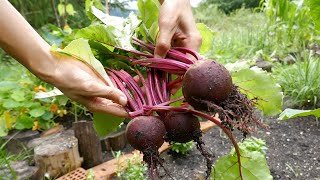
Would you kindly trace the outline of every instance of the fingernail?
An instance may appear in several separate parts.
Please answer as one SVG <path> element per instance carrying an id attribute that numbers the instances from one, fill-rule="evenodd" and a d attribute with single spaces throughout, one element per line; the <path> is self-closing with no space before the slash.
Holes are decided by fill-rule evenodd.
<path id="1" fill-rule="evenodd" d="M 124 106 L 125 105 L 127 104 L 127 98 L 122 96 L 119 98 L 119 103 Z"/>

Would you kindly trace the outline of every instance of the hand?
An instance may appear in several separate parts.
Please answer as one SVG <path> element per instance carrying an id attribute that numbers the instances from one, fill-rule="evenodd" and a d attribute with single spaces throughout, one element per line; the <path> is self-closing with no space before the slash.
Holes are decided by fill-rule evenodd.
<path id="1" fill-rule="evenodd" d="M 164 57 L 171 46 L 175 47 L 179 46 L 180 47 L 184 47 L 192 49 L 198 52 L 202 42 L 202 38 L 200 34 L 197 29 L 195 21 L 193 17 L 191 6 L 189 0 L 161 0 L 161 5 L 159 17 L 159 28 L 160 32 L 157 41 L 155 51 L 155 57 Z"/>
<path id="2" fill-rule="evenodd" d="M 70 58 L 61 58 L 60 55 L 54 71 L 54 76 L 50 79 L 48 81 L 63 92 L 67 96 L 71 99 L 87 107 L 90 111 L 95 112 L 109 113 L 117 116 L 124 117 L 129 116 L 123 107 L 127 103 L 127 99 L 125 95 L 119 90 L 113 87 L 107 86 L 99 76 L 95 74 L 93 70 L 83 63 L 77 60 Z"/>
<path id="3" fill-rule="evenodd" d="M 0 47 L 2 48 L 39 78 L 57 87 L 69 98 L 82 104 L 90 110 L 94 112 L 99 112 L 110 113 L 114 115 L 124 117 L 128 115 L 123 107 L 127 102 L 126 96 L 118 89 L 108 86 L 95 74 L 93 70 L 83 63 L 70 57 L 58 56 L 53 55 L 50 51 L 50 45 L 44 41 L 41 37 L 21 15 L 7 0 L 0 0 Z"/>

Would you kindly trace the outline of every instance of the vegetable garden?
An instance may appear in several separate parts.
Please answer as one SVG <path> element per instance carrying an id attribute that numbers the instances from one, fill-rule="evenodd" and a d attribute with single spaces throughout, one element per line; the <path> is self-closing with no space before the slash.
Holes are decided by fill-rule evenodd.
<path id="1" fill-rule="evenodd" d="M 78 139 L 86 179 L 100 178 L 94 169 L 107 160 L 116 160 L 116 168 L 112 178 L 123 179 L 213 179 L 221 180 L 246 179 L 319 179 L 320 169 L 319 137 L 320 131 L 318 123 L 320 90 L 320 49 L 319 43 L 320 17 L 319 13 L 320 1 L 265 0 L 260 2 L 246 1 L 242 7 L 234 3 L 227 4 L 222 1 L 206 0 L 193 9 L 199 31 L 204 39 L 199 52 L 181 47 L 172 47 L 165 58 L 158 58 L 153 55 L 158 33 L 158 16 L 160 4 L 155 0 L 137 0 L 137 10 L 124 17 L 111 16 L 106 13 L 106 5 L 98 0 L 87 0 L 81 4 L 72 1 L 60 0 L 60 2 L 53 1 L 52 8 L 56 15 L 52 24 L 40 24 L 38 31 L 52 46 L 51 51 L 58 56 L 71 56 L 91 67 L 99 77 L 108 84 L 121 90 L 128 97 L 128 103 L 125 107 L 130 118 L 122 118 L 100 113 L 91 113 L 81 105 L 71 101 L 56 88 L 39 80 L 2 51 L 0 55 L 0 138 L 0 171 L 0 179 L 19 179 L 20 174 L 15 171 L 14 162 L 23 160 L 28 162 L 29 166 L 39 165 L 36 152 L 37 145 L 24 144 L 19 152 L 13 152 L 8 148 L 19 132 L 32 131 L 40 134 L 40 139 L 71 130 Z M 92 123 L 93 131 L 88 133 L 88 138 L 96 138 L 99 146 L 86 147 L 99 149 L 94 154 L 103 158 L 89 166 L 85 154 L 77 127 L 82 127 L 80 119 Z M 110 147 L 102 152 L 100 142 L 103 138 L 120 131 L 119 129 L 125 129 L 126 144 L 119 148 Z M 55 179 L 67 176 L 70 171 L 56 174 L 40 167 L 42 173 L 33 176 Z M 210 122 L 216 125 L 205 133 L 200 123 Z M 137 149 L 138 153 L 123 161 L 121 157 Z M 108 6 L 125 8 L 118 2 L 112 2 Z M 163 152 L 158 149 L 168 145 L 169 150 Z M 84 22 L 78 21 L 76 16 L 83 16 Z M 103 145 L 111 146 L 109 141 Z M 34 27 L 38 21 L 33 20 Z"/>

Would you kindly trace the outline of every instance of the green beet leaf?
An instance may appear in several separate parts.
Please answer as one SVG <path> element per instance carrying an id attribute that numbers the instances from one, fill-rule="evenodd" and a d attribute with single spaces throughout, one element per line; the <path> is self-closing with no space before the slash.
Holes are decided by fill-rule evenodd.
<path id="1" fill-rule="evenodd" d="M 311 116 L 320 117 L 320 108 L 312 110 L 306 110 L 294 109 L 288 108 L 286 109 L 280 114 L 278 119 L 281 120 L 286 120 L 297 117 Z"/>
<path id="2" fill-rule="evenodd" d="M 96 25 L 91 25 L 85 28 L 81 29 L 75 34 L 75 38 L 77 39 L 82 38 L 96 41 L 107 44 L 112 45 L 118 46 L 120 44 L 118 43 L 116 34 L 119 33 L 117 34 L 121 33 L 116 31 L 118 30 L 116 28 L 112 26 L 108 26 L 100 24 L 94 24 Z"/>
<path id="3" fill-rule="evenodd" d="M 91 50 L 89 45 L 88 40 L 81 38 L 79 39 L 73 40 L 71 43 L 62 50 L 58 49 L 56 51 L 60 53 L 75 57 L 77 59 L 85 63 L 90 67 L 96 72 L 96 74 L 101 76 L 101 79 L 104 79 L 109 85 L 113 85 L 106 72 L 105 71 L 103 66 L 100 61 L 95 58 Z"/>
<path id="4" fill-rule="evenodd" d="M 270 172 L 265 156 L 264 150 L 266 149 L 265 144 L 262 140 L 253 138 L 254 139 L 246 139 L 243 143 L 239 143 L 239 147 L 241 152 L 241 156 L 242 174 L 243 179 L 258 180 L 269 180 L 273 179 Z M 223 156 L 217 160 L 214 171 L 211 175 L 212 179 L 219 180 L 236 180 L 241 179 L 239 172 L 239 166 L 236 153 L 235 153 L 234 148 L 229 155 Z"/>
<path id="5" fill-rule="evenodd" d="M 237 67 L 236 70 L 228 69 L 231 73 L 233 81 L 233 83 L 240 87 L 240 90 L 250 98 L 255 98 L 255 97 L 259 98 L 257 107 L 266 115 L 272 116 L 278 114 L 282 112 L 282 104 L 283 94 L 280 87 L 277 83 L 275 79 L 268 73 L 259 68 L 255 67 L 247 68 L 244 65 L 244 69 Z M 231 67 L 230 65 L 225 67 Z"/>
<path id="6" fill-rule="evenodd" d="M 214 33 L 209 27 L 202 23 L 197 23 L 197 26 L 198 30 L 200 33 L 202 37 L 202 44 L 200 48 L 200 54 L 203 54 L 210 50 L 212 48 Z"/>
<path id="7" fill-rule="evenodd" d="M 120 124 L 124 121 L 124 118 L 119 117 L 111 115 L 111 114 L 98 113 L 94 113 L 93 117 L 93 121 L 94 127 L 97 133 L 100 137 L 102 137 L 118 129 Z"/>
<path id="8" fill-rule="evenodd" d="M 133 48 L 130 42 L 131 37 L 137 27 L 141 22 L 134 13 L 130 13 L 128 17 L 124 18 L 116 16 L 111 16 L 96 8 L 92 6 L 92 14 L 104 24 L 95 24 L 81 30 L 76 34 L 76 38 L 82 37 L 91 40 L 97 40 L 104 43 L 111 45 L 120 47 L 128 49 L 133 49 Z"/>
<path id="9" fill-rule="evenodd" d="M 150 29 L 154 22 L 157 22 L 158 20 L 160 5 L 159 1 L 157 0 L 138 0 L 138 3 L 139 17 L 142 21 L 144 25 L 145 25 L 147 29 Z"/>

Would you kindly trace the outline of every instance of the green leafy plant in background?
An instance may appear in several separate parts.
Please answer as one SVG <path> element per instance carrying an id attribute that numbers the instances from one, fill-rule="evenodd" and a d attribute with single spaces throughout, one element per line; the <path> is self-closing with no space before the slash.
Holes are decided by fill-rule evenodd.
<path id="1" fill-rule="evenodd" d="M 255 8 L 259 6 L 260 0 L 227 0 L 229 1 L 221 0 L 204 0 L 200 6 L 206 6 L 211 4 L 215 4 L 218 8 L 224 12 L 224 13 L 229 14 L 234 11 L 243 7 L 248 8 Z"/>
<path id="2" fill-rule="evenodd" d="M 172 151 L 179 154 L 185 155 L 189 152 L 191 151 L 194 146 L 194 142 L 192 141 L 185 143 L 178 143 L 174 142 L 170 147 L 170 151 Z"/>
<path id="3" fill-rule="evenodd" d="M 292 103 L 291 107 L 302 108 L 314 108 L 319 107 L 320 91 L 319 86 L 320 88 L 320 78 L 319 80 L 320 72 L 320 61 L 319 57 L 313 56 L 311 52 L 306 51 L 302 57 L 295 57 L 295 63 L 291 65 L 282 66 L 284 65 L 279 65 L 274 68 L 274 73 L 278 79 L 279 83 L 283 89 L 285 95 L 288 96 Z"/>
<path id="4" fill-rule="evenodd" d="M 266 14 L 268 22 L 268 30 L 272 35 L 274 46 L 277 51 L 284 49 L 289 53 L 292 52 L 297 52 L 303 50 L 304 46 L 315 40 L 315 29 L 314 22 L 310 15 L 310 8 L 308 2 L 310 1 L 301 0 L 297 1 L 285 0 L 267 0 L 262 3 L 262 8 Z"/>
<path id="5" fill-rule="evenodd" d="M 10 174 L 4 174 L 0 172 L 0 178 L 2 180 L 1 178 L 8 179 L 12 178 L 17 179 L 17 176 L 15 171 L 11 168 L 10 164 L 11 162 L 20 161 L 25 161 L 23 160 L 30 161 L 32 158 L 32 153 L 30 149 L 25 149 L 18 154 L 12 154 L 8 152 L 7 151 L 5 148 L 6 144 L 12 139 L 7 139 L 9 140 L 5 141 L 2 139 L 0 139 L 0 167 L 4 167 L 5 166 L 9 168 L 10 172 Z"/>
<path id="6" fill-rule="evenodd" d="M 1 65 L 0 68 L 0 136 L 6 136 L 11 129 L 23 130 L 24 129 L 44 130 L 56 125 L 54 119 L 67 113 L 64 107 L 65 103 L 60 97 L 56 97 L 39 100 L 34 98 L 35 93 L 41 91 L 46 91 L 50 89 L 50 86 L 40 81 L 23 67 L 17 63 L 13 62 L 14 66 Z"/>
<path id="7" fill-rule="evenodd" d="M 241 168 L 243 169 L 243 176 L 247 179 L 258 180 L 262 179 L 266 180 L 273 179 L 270 172 L 265 156 L 266 152 L 266 145 L 264 141 L 260 139 L 254 138 L 248 138 L 243 142 L 238 144 L 240 148 L 241 154 L 242 164 Z M 238 179 L 239 177 L 238 173 L 239 169 L 238 170 L 237 156 L 235 153 L 234 148 L 229 155 L 225 155 L 218 159 L 214 168 L 214 172 L 212 174 L 211 178 L 217 180 L 234 179 Z"/>
<path id="8" fill-rule="evenodd" d="M 117 160 L 117 177 L 121 180 L 146 180 L 147 178 L 145 174 L 147 171 L 147 166 L 142 162 L 142 158 L 136 153 L 131 157 L 125 160 L 120 162 L 120 156 L 122 155 L 121 151 L 119 151 L 113 153 L 115 157 Z"/>

